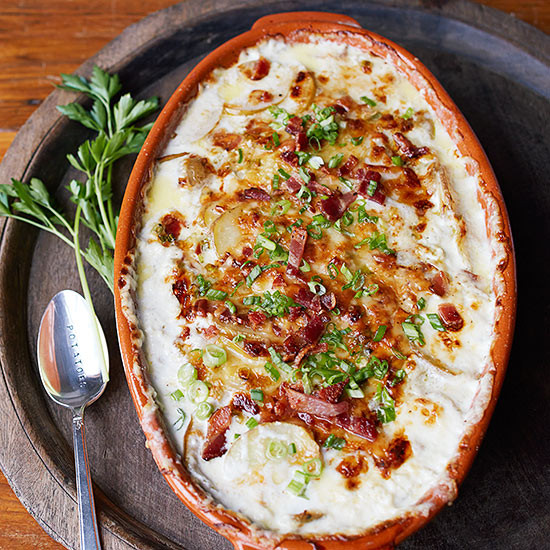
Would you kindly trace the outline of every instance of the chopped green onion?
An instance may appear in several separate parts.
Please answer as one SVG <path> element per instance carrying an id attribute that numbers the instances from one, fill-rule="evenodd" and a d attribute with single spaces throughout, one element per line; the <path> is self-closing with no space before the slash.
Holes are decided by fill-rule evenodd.
<path id="1" fill-rule="evenodd" d="M 244 281 L 239 281 L 235 287 L 234 289 L 229 296 L 232 297 L 233 297 L 239 287 L 243 284 L 244 284 Z"/>
<path id="2" fill-rule="evenodd" d="M 262 272 L 262 270 L 260 266 L 256 265 L 250 272 L 246 277 L 246 283 L 248 287 L 252 286 L 253 282 L 257 279 Z"/>
<path id="3" fill-rule="evenodd" d="M 322 228 L 313 224 L 309 224 L 306 228 L 308 235 L 312 238 L 316 240 L 320 240 L 322 238 L 323 234 Z"/>
<path id="4" fill-rule="evenodd" d="M 302 261 L 302 265 L 299 267 L 300 271 L 307 273 L 307 272 L 311 271 L 311 267 L 309 263 L 307 261 L 303 260 Z"/>
<path id="5" fill-rule="evenodd" d="M 175 429 L 179 430 L 184 426 L 186 418 L 186 414 L 185 412 L 182 408 L 178 408 L 176 409 L 179 415 L 179 417 L 174 423 Z"/>
<path id="6" fill-rule="evenodd" d="M 438 314 L 436 313 L 430 313 L 425 315 L 428 319 L 431 325 L 434 329 L 438 331 L 442 331 L 442 332 L 446 330 L 442 323 L 440 318 Z"/>
<path id="7" fill-rule="evenodd" d="M 177 377 L 180 384 L 185 387 L 189 385 L 192 382 L 197 379 L 197 371 L 195 367 L 189 363 L 185 363 L 179 368 Z"/>
<path id="8" fill-rule="evenodd" d="M 326 287 L 321 283 L 316 281 L 310 281 L 307 283 L 311 292 L 320 296 L 323 296 L 327 291 Z"/>
<path id="9" fill-rule="evenodd" d="M 365 396 L 364 392 L 359 388 L 352 389 L 347 387 L 346 391 L 347 395 L 351 398 L 364 398 Z"/>
<path id="10" fill-rule="evenodd" d="M 375 193 L 379 183 L 374 180 L 370 180 L 366 191 L 368 196 L 372 197 Z"/>
<path id="11" fill-rule="evenodd" d="M 403 119 L 410 119 L 414 113 L 414 111 L 412 107 L 409 107 L 402 116 Z"/>
<path id="12" fill-rule="evenodd" d="M 264 366 L 265 369 L 273 381 L 277 382 L 280 378 L 280 374 L 279 372 L 271 362 L 267 362 Z"/>
<path id="13" fill-rule="evenodd" d="M 375 397 L 379 404 L 377 410 L 377 414 L 379 421 L 383 423 L 387 423 L 395 420 L 396 416 L 395 403 L 393 399 L 386 388 L 381 384 L 379 384 L 376 393 Z"/>
<path id="14" fill-rule="evenodd" d="M 373 338 L 373 342 L 378 342 L 382 340 L 385 334 L 387 327 L 386 325 L 380 325 L 377 330 Z"/>
<path id="15" fill-rule="evenodd" d="M 363 102 L 367 104 L 371 107 L 375 107 L 376 105 L 376 101 L 367 97 L 368 96 L 361 96 L 360 98 Z"/>
<path id="16" fill-rule="evenodd" d="M 332 262 L 327 265 L 327 271 L 329 275 L 330 279 L 334 279 L 338 276 L 339 272 L 338 267 Z"/>
<path id="17" fill-rule="evenodd" d="M 255 427 L 259 424 L 257 420 L 253 417 L 248 417 L 250 418 L 246 421 L 245 426 L 250 429 L 251 429 Z"/>
<path id="18" fill-rule="evenodd" d="M 208 290 L 211 286 L 211 283 L 205 279 L 204 278 L 203 276 L 199 274 L 196 279 L 195 284 L 197 285 L 199 294 L 200 296 L 204 296 Z"/>
<path id="19" fill-rule="evenodd" d="M 399 156 L 392 156 L 391 159 L 393 164 L 397 166 L 403 166 L 404 163 L 403 162 L 402 158 Z"/>
<path id="20" fill-rule="evenodd" d="M 287 488 L 290 492 L 296 496 L 302 497 L 305 491 L 306 487 L 306 485 L 297 481 L 293 479 L 289 483 L 287 487 Z"/>
<path id="21" fill-rule="evenodd" d="M 340 270 L 346 281 L 350 282 L 353 278 L 353 274 L 345 264 L 344 263 L 340 269 Z"/>
<path id="22" fill-rule="evenodd" d="M 300 167 L 298 171 L 299 171 L 299 174 L 302 180 L 307 184 L 309 183 L 311 179 L 311 175 L 310 174 L 307 170 L 302 167 Z"/>
<path id="23" fill-rule="evenodd" d="M 278 169 L 279 174 L 281 174 L 287 181 L 291 176 L 291 175 L 287 173 L 284 169 L 280 168 L 281 169 Z"/>
<path id="24" fill-rule="evenodd" d="M 278 174 L 274 174 L 272 180 L 272 189 L 275 190 L 279 189 L 279 176 Z"/>
<path id="25" fill-rule="evenodd" d="M 235 433 L 234 436 L 235 441 L 237 439 L 242 435 L 240 433 Z"/>
<path id="26" fill-rule="evenodd" d="M 413 322 L 407 321 L 402 323 L 402 328 L 404 332 L 408 339 L 412 342 L 418 342 L 420 346 L 424 346 L 425 342 L 424 336 L 419 326 Z"/>
<path id="27" fill-rule="evenodd" d="M 408 357 L 404 355 L 394 348 L 392 346 L 391 350 L 394 356 L 398 359 L 402 360 L 406 360 L 407 358 Z"/>
<path id="28" fill-rule="evenodd" d="M 283 370 L 288 373 L 292 372 L 293 368 L 282 360 L 282 356 L 271 346 L 268 351 L 275 366 Z"/>
<path id="29" fill-rule="evenodd" d="M 289 444 L 288 449 L 288 453 L 289 455 L 293 455 L 297 453 L 297 448 L 295 443 L 293 442 Z"/>
<path id="30" fill-rule="evenodd" d="M 322 462 L 319 458 L 315 458 L 304 463 L 302 467 L 302 472 L 311 478 L 319 478 L 322 472 L 323 466 Z"/>
<path id="31" fill-rule="evenodd" d="M 286 214 L 292 205 L 291 201 L 287 199 L 284 199 L 279 201 L 274 204 L 271 210 L 271 215 L 282 215 Z M 278 175 L 277 177 L 277 183 L 278 181 Z"/>
<path id="32" fill-rule="evenodd" d="M 272 140 L 275 146 L 279 146 L 280 144 L 280 140 L 279 136 L 277 132 L 273 132 L 272 136 Z"/>
<path id="33" fill-rule="evenodd" d="M 238 163 L 242 163 L 243 159 L 243 152 L 241 148 L 239 148 L 238 151 Z"/>
<path id="34" fill-rule="evenodd" d="M 280 440 L 274 440 L 269 441 L 266 451 L 266 457 L 271 460 L 279 460 L 283 458 L 287 455 L 288 450 L 286 445 Z"/>
<path id="35" fill-rule="evenodd" d="M 352 190 L 353 186 L 352 182 L 351 182 L 345 178 L 341 176 L 339 177 L 339 181 L 340 181 L 346 185 L 350 190 L 351 188 Z"/>
<path id="36" fill-rule="evenodd" d="M 330 168 L 334 168 L 338 167 L 341 163 L 343 159 L 343 153 L 338 153 L 330 158 L 328 163 L 328 167 Z"/>
<path id="37" fill-rule="evenodd" d="M 195 411 L 195 415 L 198 419 L 203 420 L 204 420 L 208 419 L 211 415 L 213 411 L 213 406 L 209 403 L 205 402 L 201 402 L 203 403 L 200 403 Z"/>
<path id="38" fill-rule="evenodd" d="M 263 402 L 264 400 L 264 395 L 262 390 L 260 389 L 251 389 L 250 394 L 252 399 L 259 402 Z"/>
<path id="39" fill-rule="evenodd" d="M 364 139 L 364 137 L 362 136 L 354 138 L 351 139 L 352 144 L 356 146 L 361 145 Z"/>
<path id="40" fill-rule="evenodd" d="M 318 156 L 312 156 L 312 157 L 308 159 L 307 163 L 310 167 L 314 169 L 319 169 L 323 164 L 324 166 L 324 161 L 322 157 Z"/>
<path id="41" fill-rule="evenodd" d="M 211 367 L 215 367 L 223 365 L 227 360 L 227 353 L 225 349 L 219 346 L 212 344 L 206 346 L 204 352 L 203 357 L 203 361 L 206 366 Z"/>
<path id="42" fill-rule="evenodd" d="M 236 313 L 237 309 L 236 307 L 231 301 L 227 300 L 224 302 L 230 313 L 234 315 Z"/>
<path id="43" fill-rule="evenodd" d="M 235 343 L 239 343 L 243 341 L 244 341 L 245 338 L 243 334 L 238 334 L 234 336 L 232 340 Z"/>
<path id="44" fill-rule="evenodd" d="M 228 293 L 224 291 L 213 289 L 209 289 L 206 293 L 205 297 L 210 300 L 223 300 L 228 297 Z"/>
<path id="45" fill-rule="evenodd" d="M 406 371 L 403 369 L 399 369 L 401 370 L 396 371 L 394 377 L 390 383 L 391 386 L 393 387 L 400 383 L 404 379 L 406 375 Z"/>
<path id="46" fill-rule="evenodd" d="M 183 392 L 179 389 L 176 390 L 170 394 L 170 396 L 174 401 L 178 401 L 182 399 L 184 396 Z"/>
<path id="47" fill-rule="evenodd" d="M 208 398 L 209 394 L 209 388 L 203 381 L 197 380 L 189 386 L 187 394 L 188 398 L 192 403 L 197 404 L 204 402 Z"/>
<path id="48" fill-rule="evenodd" d="M 421 310 L 425 308 L 426 304 L 426 302 L 424 298 L 422 297 L 418 299 L 417 304 L 418 309 Z"/>
<path id="49" fill-rule="evenodd" d="M 259 246 L 267 250 L 274 251 L 277 245 L 277 243 L 276 243 L 263 235 L 264 234 L 259 234 L 256 240 L 257 246 Z"/>

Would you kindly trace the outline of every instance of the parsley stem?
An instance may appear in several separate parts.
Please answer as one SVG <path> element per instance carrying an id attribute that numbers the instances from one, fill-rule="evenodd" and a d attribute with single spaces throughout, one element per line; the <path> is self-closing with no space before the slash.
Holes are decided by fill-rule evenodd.
<path id="1" fill-rule="evenodd" d="M 105 206 L 101 190 L 101 183 L 103 180 L 104 162 L 102 158 L 102 161 L 98 163 L 95 170 L 93 179 L 95 192 L 100 213 L 102 221 L 106 230 L 106 234 L 108 238 L 108 244 L 111 249 L 115 249 L 115 240 L 113 232 L 113 227 L 110 223 L 105 210 Z"/>
<path id="2" fill-rule="evenodd" d="M 80 219 L 81 211 L 81 205 L 79 204 L 76 209 L 74 221 L 73 242 L 73 247 L 75 251 L 75 255 L 77 267 L 82 289 L 85 298 L 89 305 L 95 317 L 95 312 L 83 264 L 82 259 L 79 238 Z"/>
<path id="3" fill-rule="evenodd" d="M 5 216 L 13 219 L 24 222 L 37 228 L 48 232 L 58 237 L 62 240 L 68 245 L 74 248 L 73 242 L 60 232 L 56 230 L 54 226 L 50 227 L 51 226 L 41 224 L 30 219 L 19 216 L 17 215 L 11 214 Z M 72 228 L 70 228 L 71 234 L 72 236 Z"/>

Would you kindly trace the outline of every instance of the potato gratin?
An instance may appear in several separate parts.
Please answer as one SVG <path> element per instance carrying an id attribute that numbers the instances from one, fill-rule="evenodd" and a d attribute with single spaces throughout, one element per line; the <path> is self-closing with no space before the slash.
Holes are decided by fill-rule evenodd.
<path id="1" fill-rule="evenodd" d="M 265 534 L 313 536 L 356 535 L 390 520 L 424 512 L 429 492 L 446 490 L 452 499 L 455 487 L 448 470 L 468 429 L 481 418 L 492 390 L 491 354 L 497 305 L 493 285 L 497 256 L 487 233 L 488 220 L 477 198 L 481 183 L 421 93 L 387 60 L 328 37 L 312 36 L 307 43 L 289 43 L 273 37 L 243 51 L 234 66 L 215 70 L 190 103 L 154 170 L 146 192 L 137 241 L 123 295 L 125 313 L 139 328 L 150 381 L 156 392 L 151 408 L 159 407 L 181 460 L 197 484 L 221 506 L 244 517 Z"/>

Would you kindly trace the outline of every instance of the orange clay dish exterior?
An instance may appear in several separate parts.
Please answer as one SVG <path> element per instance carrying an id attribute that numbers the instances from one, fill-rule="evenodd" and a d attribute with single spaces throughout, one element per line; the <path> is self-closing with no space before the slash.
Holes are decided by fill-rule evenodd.
<path id="1" fill-rule="evenodd" d="M 269 16 L 259 20 L 250 31 L 225 43 L 200 63 L 174 93 L 148 137 L 132 172 L 121 212 L 115 254 L 116 307 L 120 344 L 128 383 L 148 443 L 158 466 L 177 495 L 196 515 L 240 548 L 331 549 L 388 547 L 402 540 L 453 500 L 480 444 L 500 390 L 511 343 L 516 297 L 513 249 L 505 208 L 495 177 L 473 132 L 441 86 L 420 62 L 395 44 L 364 29 L 347 16 L 305 12 Z"/>

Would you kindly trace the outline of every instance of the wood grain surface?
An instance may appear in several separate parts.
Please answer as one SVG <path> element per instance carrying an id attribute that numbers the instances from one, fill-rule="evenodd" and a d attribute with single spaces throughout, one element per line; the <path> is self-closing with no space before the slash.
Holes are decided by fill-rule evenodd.
<path id="1" fill-rule="evenodd" d="M 137 21 L 148 14 L 173 4 L 170 0 L 51 0 L 2 0 L 0 10 L 0 153 L 1 159 L 21 126 L 52 90 L 60 72 L 71 72 L 129 25 Z M 61 545 L 50 539 L 19 502 L 0 471 L 0 550 L 38 550 L 63 549 Z M 550 34 L 550 2 L 546 0 L 484 0 L 482 3 L 508 12 Z"/>

